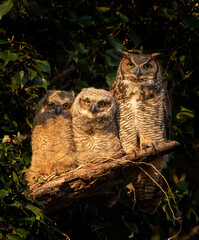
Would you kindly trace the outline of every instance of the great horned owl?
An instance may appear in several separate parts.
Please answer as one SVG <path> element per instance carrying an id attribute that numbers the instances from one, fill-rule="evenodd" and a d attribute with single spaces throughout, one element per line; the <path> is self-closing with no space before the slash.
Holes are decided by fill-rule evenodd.
<path id="1" fill-rule="evenodd" d="M 76 167 L 75 147 L 72 129 L 72 125 L 71 108 L 75 98 L 73 92 L 69 92 L 56 90 L 49 90 L 43 98 L 39 102 L 34 120 L 34 123 L 32 135 L 32 160 L 30 168 L 26 172 L 26 178 L 30 184 L 34 183 L 37 178 L 41 175 L 46 176 L 50 174 L 55 170 L 62 171 L 68 171 Z"/>
<path id="2" fill-rule="evenodd" d="M 107 91 L 102 89 L 88 88 L 84 88 L 79 94 L 76 98 L 72 107 L 72 116 L 74 136 L 75 141 L 78 160 L 78 164 L 86 163 L 93 159 L 97 158 L 101 158 L 108 157 L 117 153 L 121 150 L 121 144 L 119 138 L 119 133 L 118 128 L 116 122 L 116 103 L 111 93 Z"/>
<path id="3" fill-rule="evenodd" d="M 116 80 L 112 85 L 110 90 L 119 105 L 120 115 L 120 138 L 124 151 L 128 153 L 132 153 L 132 149 L 137 150 L 144 149 L 149 146 L 155 146 L 156 143 L 166 140 L 166 129 L 169 125 L 170 119 L 170 110 L 168 96 L 164 83 L 159 63 L 157 61 L 157 56 L 160 54 L 139 54 L 123 53 L 123 57 L 118 68 Z M 135 182 L 133 182 L 136 192 L 136 196 L 139 209 L 144 212 L 154 213 L 159 205 L 161 200 L 161 192 L 151 180 L 142 172 L 138 170 L 139 174 Z M 153 161 L 152 163 L 160 172 L 165 167 L 168 156 L 164 156 Z M 141 166 L 157 181 L 160 179 L 158 174 L 156 174 L 153 168 L 145 165 Z"/>
<path id="4" fill-rule="evenodd" d="M 118 127 L 116 122 L 116 118 L 117 104 L 114 99 L 110 92 L 102 89 L 88 88 L 84 88 L 79 94 L 76 98 L 72 107 L 72 116 L 74 136 L 76 147 L 78 163 L 79 165 L 88 163 L 93 160 L 97 159 L 99 160 L 117 155 L 117 153 L 121 151 L 121 144 L 119 138 L 119 132 Z M 109 188 L 107 189 L 105 198 L 103 196 L 103 202 L 106 206 L 111 207 L 116 203 L 120 196 L 120 192 L 117 185 L 109 183 Z"/>

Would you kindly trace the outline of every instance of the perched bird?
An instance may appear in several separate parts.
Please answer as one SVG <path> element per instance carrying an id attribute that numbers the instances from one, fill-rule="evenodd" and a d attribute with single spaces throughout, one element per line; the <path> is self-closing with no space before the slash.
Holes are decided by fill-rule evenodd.
<path id="1" fill-rule="evenodd" d="M 127 153 L 132 153 L 132 150 L 140 151 L 152 145 L 155 151 L 155 145 L 159 142 L 165 141 L 167 139 L 166 130 L 170 125 L 171 116 L 170 115 L 170 104 L 167 92 L 163 78 L 160 66 L 157 60 L 158 54 L 135 54 L 124 52 L 122 54 L 123 57 L 118 68 L 116 79 L 112 85 L 110 90 L 119 105 L 120 114 L 119 123 L 120 127 L 119 134 L 123 149 Z M 161 201 L 161 191 L 151 179 L 144 173 L 140 170 L 138 170 L 138 174 L 132 183 L 135 187 L 136 197 L 139 209 L 144 212 L 153 213 L 156 211 Z M 152 164 L 161 172 L 166 165 L 168 157 L 166 155 L 153 161 Z M 151 166 L 147 166 L 143 164 L 141 167 L 156 181 L 159 182 L 161 178 L 160 177 Z"/>
<path id="2" fill-rule="evenodd" d="M 26 172 L 26 178 L 30 185 L 34 183 L 40 176 L 47 176 L 54 171 L 69 171 L 77 166 L 77 163 L 75 153 L 75 145 L 73 136 L 72 125 L 71 108 L 74 101 L 75 97 L 73 92 L 62 91 L 56 90 L 49 90 L 46 94 L 40 101 L 37 108 L 35 116 L 31 141 L 32 141 L 32 159 L 30 168 Z"/>
<path id="3" fill-rule="evenodd" d="M 88 88 L 84 88 L 79 94 L 76 98 L 72 107 L 72 117 L 74 137 L 78 159 L 79 164 L 86 163 L 93 159 L 98 158 L 105 157 L 109 157 L 117 153 L 121 150 L 121 144 L 120 144 L 118 128 L 116 122 L 116 112 L 117 108 L 116 103 L 111 93 L 107 91 L 102 89 Z"/>
<path id="4" fill-rule="evenodd" d="M 84 88 L 79 94 L 76 98 L 72 107 L 72 117 L 74 137 L 76 147 L 78 163 L 80 165 L 88 164 L 91 161 L 98 159 L 98 161 L 103 161 L 103 160 L 118 154 L 121 150 L 121 144 L 119 139 L 119 135 L 118 128 L 116 121 L 116 117 L 117 105 L 111 93 L 107 91 L 102 89 L 88 88 Z M 107 206 L 111 206 L 119 199 L 119 194 L 117 186 L 110 187 L 110 192 L 105 193 L 110 196 L 108 201 L 106 197 L 107 202 Z"/>

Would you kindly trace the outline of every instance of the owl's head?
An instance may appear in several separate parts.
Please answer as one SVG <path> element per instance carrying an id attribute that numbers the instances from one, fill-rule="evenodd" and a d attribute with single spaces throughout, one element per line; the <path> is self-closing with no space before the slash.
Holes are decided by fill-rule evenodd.
<path id="1" fill-rule="evenodd" d="M 36 114 L 37 118 L 38 116 L 41 118 L 52 118 L 56 119 L 57 117 L 62 116 L 66 118 L 69 116 L 71 116 L 71 108 L 74 101 L 75 97 L 73 92 L 70 92 L 58 90 L 48 90 L 46 94 L 40 101 L 37 108 Z"/>
<path id="2" fill-rule="evenodd" d="M 149 81 L 155 79 L 156 74 L 161 71 L 160 70 L 159 63 L 157 62 L 157 58 L 158 58 L 160 54 L 159 53 L 149 54 L 135 54 L 124 52 L 122 54 L 123 57 L 120 64 L 119 69 L 120 73 L 133 82 L 137 83 L 141 83 L 147 81 Z"/>
<path id="3" fill-rule="evenodd" d="M 110 92 L 107 91 L 102 89 L 97 89 L 90 87 L 92 88 L 86 88 L 82 89 L 82 90 L 76 98 L 76 99 L 73 106 L 78 113 L 87 118 L 91 119 L 105 117 L 112 115 L 114 115 L 115 111 L 115 102 Z"/>

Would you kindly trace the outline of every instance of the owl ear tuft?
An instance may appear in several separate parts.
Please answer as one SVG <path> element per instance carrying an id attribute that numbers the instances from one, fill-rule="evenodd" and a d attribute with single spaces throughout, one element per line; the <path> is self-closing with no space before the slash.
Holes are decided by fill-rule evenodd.
<path id="1" fill-rule="evenodd" d="M 153 53 L 152 52 L 151 57 L 156 60 L 157 59 L 161 59 L 163 55 L 162 53 Z"/>
<path id="2" fill-rule="evenodd" d="M 72 97 L 75 97 L 75 93 L 76 92 L 72 91 L 71 92 Z"/>

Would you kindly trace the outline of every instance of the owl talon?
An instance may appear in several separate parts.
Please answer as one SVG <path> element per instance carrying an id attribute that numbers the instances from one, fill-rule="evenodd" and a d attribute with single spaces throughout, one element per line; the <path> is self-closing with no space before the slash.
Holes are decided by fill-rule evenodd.
<path id="1" fill-rule="evenodd" d="M 137 153 L 136 150 L 132 150 L 133 154 L 134 152 L 135 158 L 137 157 Z"/>
<path id="2" fill-rule="evenodd" d="M 152 149 L 152 151 L 153 149 L 156 154 L 157 152 L 157 151 L 154 143 L 151 143 Z"/>
<path id="3" fill-rule="evenodd" d="M 126 153 L 122 148 L 121 152 L 125 157 Z"/>
<path id="4" fill-rule="evenodd" d="M 146 144 L 142 144 L 142 149 L 146 151 L 147 153 L 147 145 Z"/>

